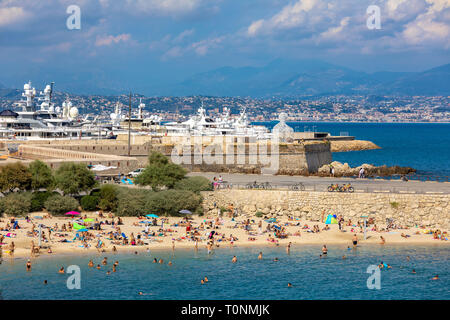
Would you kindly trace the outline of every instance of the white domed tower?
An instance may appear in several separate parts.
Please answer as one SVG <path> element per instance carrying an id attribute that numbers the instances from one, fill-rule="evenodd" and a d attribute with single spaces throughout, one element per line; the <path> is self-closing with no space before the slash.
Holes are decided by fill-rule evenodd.
<path id="1" fill-rule="evenodd" d="M 293 138 L 293 133 L 294 131 L 292 127 L 291 127 L 286 124 L 287 115 L 285 112 L 281 112 L 279 116 L 279 120 L 280 122 L 276 125 L 274 127 L 272 131 L 274 135 L 278 136 L 280 142 L 287 142 Z"/>

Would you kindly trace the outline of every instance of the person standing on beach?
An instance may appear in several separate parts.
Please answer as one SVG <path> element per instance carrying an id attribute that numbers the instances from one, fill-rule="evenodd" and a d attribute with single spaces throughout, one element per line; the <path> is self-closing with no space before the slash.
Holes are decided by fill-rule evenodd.
<path id="1" fill-rule="evenodd" d="M 291 242 L 289 242 L 286 249 L 287 251 L 288 256 L 290 253 Z"/>

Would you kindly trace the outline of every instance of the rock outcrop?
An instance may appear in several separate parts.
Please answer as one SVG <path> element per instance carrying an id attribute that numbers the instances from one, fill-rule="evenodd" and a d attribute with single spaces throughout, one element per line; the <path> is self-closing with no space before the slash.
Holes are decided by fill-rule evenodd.
<path id="1" fill-rule="evenodd" d="M 407 174 L 416 172 L 416 170 L 412 168 L 408 167 L 393 166 L 389 167 L 385 165 L 381 166 L 374 166 L 370 164 L 363 164 L 360 166 L 352 168 L 346 163 L 343 164 L 337 161 L 334 161 L 329 165 L 325 165 L 319 168 L 318 173 L 319 176 L 330 176 L 330 165 L 334 167 L 334 177 L 351 176 L 358 176 L 359 172 L 362 167 L 365 169 L 365 174 L 367 177 L 376 176 L 387 176 L 399 174 Z"/>
<path id="2" fill-rule="evenodd" d="M 336 152 L 357 151 L 366 150 L 381 149 L 381 147 L 370 141 L 358 140 L 347 140 L 339 141 L 341 140 L 337 140 L 333 141 L 330 141 L 331 145 L 331 152 Z"/>

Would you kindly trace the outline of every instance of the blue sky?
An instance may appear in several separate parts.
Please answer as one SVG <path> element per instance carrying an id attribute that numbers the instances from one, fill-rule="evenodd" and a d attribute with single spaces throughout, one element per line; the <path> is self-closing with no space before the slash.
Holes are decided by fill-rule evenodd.
<path id="1" fill-rule="evenodd" d="M 179 82 L 194 74 L 225 66 L 262 66 L 277 58 L 296 59 L 318 59 L 363 71 L 420 71 L 449 62 L 450 40 L 450 0 L 216 0 L 0 0 L 0 83 L 11 86 L 21 87 L 26 80 L 33 80 L 38 87 L 53 80 L 68 88 L 71 82 L 95 83 L 107 87 L 140 89 L 150 85 L 161 85 Z M 67 30 L 67 6 L 76 4 L 81 8 L 81 30 Z M 380 6 L 381 29 L 369 30 L 366 25 L 367 15 L 366 10 L 369 5 Z"/>

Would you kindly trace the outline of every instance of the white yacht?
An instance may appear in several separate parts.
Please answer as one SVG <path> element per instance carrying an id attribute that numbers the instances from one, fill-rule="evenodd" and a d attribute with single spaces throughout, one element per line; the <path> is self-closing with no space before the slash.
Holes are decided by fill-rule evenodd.
<path id="1" fill-rule="evenodd" d="M 96 120 L 90 121 L 81 118 L 77 108 L 68 100 L 64 101 L 61 108 L 55 106 L 51 99 L 53 88 L 53 83 L 46 86 L 43 92 L 40 92 L 40 97 L 36 97 L 36 89 L 32 87 L 31 82 L 24 84 L 24 93 L 21 95 L 26 99 L 15 103 L 19 110 L 4 110 L 0 112 L 0 139 L 33 140 L 57 138 L 60 139 L 76 139 L 100 137 L 105 134 L 108 134 L 95 124 Z M 36 100 L 42 104 L 36 104 Z"/>
<path id="2" fill-rule="evenodd" d="M 233 118 L 228 108 L 224 107 L 223 112 L 218 118 L 214 119 L 210 117 L 206 116 L 206 111 L 202 104 L 196 115 L 190 117 L 187 121 L 181 122 L 169 122 L 163 125 L 168 135 L 181 135 L 204 136 L 212 136 L 223 135 L 238 136 L 255 137 L 258 139 L 266 139 L 270 138 L 270 132 L 265 126 L 254 126 L 249 124 L 245 108 L 241 110 L 239 116 Z"/>

